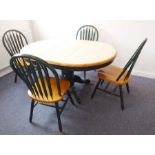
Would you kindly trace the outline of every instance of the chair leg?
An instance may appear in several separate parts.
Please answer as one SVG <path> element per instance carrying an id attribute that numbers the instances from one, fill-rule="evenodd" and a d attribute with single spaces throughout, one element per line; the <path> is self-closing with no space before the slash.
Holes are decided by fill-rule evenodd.
<path id="1" fill-rule="evenodd" d="M 84 71 L 84 80 L 86 80 L 86 71 Z"/>
<path id="2" fill-rule="evenodd" d="M 56 111 L 58 122 L 59 131 L 62 132 L 62 126 L 60 117 L 60 113 L 58 103 L 55 103 Z"/>
<path id="3" fill-rule="evenodd" d="M 113 93 L 115 93 L 118 87 L 117 85 L 113 90 Z"/>
<path id="4" fill-rule="evenodd" d="M 31 123 L 32 122 L 33 114 L 34 104 L 34 100 L 32 98 L 30 110 L 29 122 Z"/>
<path id="5" fill-rule="evenodd" d="M 110 82 L 108 82 L 105 87 L 104 90 L 107 90 L 110 84 Z"/>
<path id="6" fill-rule="evenodd" d="M 93 98 L 98 87 L 101 81 L 101 79 L 99 79 L 97 83 L 93 92 L 91 96 L 91 98 Z"/>
<path id="7" fill-rule="evenodd" d="M 119 86 L 120 94 L 121 107 L 122 110 L 124 110 L 124 106 L 123 97 L 123 93 L 122 86 Z"/>
<path id="8" fill-rule="evenodd" d="M 17 73 L 15 73 L 15 77 L 14 81 L 16 84 L 17 80 Z"/>
<path id="9" fill-rule="evenodd" d="M 102 80 L 100 84 L 100 86 L 102 86 L 104 82 L 104 80 Z"/>
<path id="10" fill-rule="evenodd" d="M 67 93 L 70 99 L 72 104 L 75 105 L 74 101 L 69 91 Z"/>
<path id="11" fill-rule="evenodd" d="M 126 86 L 128 94 L 129 92 L 130 94 L 129 84 L 127 82 Z"/>

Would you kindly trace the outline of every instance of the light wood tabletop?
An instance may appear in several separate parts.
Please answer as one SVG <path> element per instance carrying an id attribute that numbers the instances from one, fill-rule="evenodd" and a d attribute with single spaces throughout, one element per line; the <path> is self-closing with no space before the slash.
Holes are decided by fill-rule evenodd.
<path id="1" fill-rule="evenodd" d="M 78 68 L 82 70 L 82 68 L 96 68 L 99 66 L 110 63 L 115 59 L 116 55 L 116 50 L 110 45 L 106 43 L 95 41 L 74 40 L 67 41 L 61 40 L 43 40 L 45 41 L 40 41 L 34 42 L 24 47 L 21 51 L 22 54 L 30 54 L 41 58 L 51 64 L 62 67 L 74 68 Z"/>

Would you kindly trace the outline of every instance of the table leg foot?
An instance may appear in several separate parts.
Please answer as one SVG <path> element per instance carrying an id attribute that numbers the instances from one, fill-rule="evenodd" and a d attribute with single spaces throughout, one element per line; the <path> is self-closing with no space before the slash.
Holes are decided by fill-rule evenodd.
<path id="1" fill-rule="evenodd" d="M 65 70 L 67 69 L 63 70 L 62 71 L 62 77 L 65 79 L 69 80 L 71 84 L 71 91 L 73 95 L 77 102 L 77 103 L 81 104 L 81 100 L 79 96 L 78 96 L 76 91 L 74 85 L 75 82 L 85 84 L 89 84 L 90 82 L 90 80 L 88 79 L 85 80 L 81 79 L 82 78 L 76 75 L 74 75 L 74 72 L 69 70 Z"/>
<path id="2" fill-rule="evenodd" d="M 85 80 L 81 79 L 82 78 L 76 75 L 74 75 L 74 80 L 72 81 L 79 83 L 89 84 L 90 82 L 90 80 L 88 79 Z"/>

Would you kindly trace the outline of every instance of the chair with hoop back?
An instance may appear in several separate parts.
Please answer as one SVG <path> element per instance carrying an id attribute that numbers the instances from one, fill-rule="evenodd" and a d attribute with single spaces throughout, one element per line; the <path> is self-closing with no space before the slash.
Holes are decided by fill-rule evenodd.
<path id="1" fill-rule="evenodd" d="M 26 38 L 23 33 L 17 30 L 13 29 L 7 31 L 3 34 L 2 41 L 4 46 L 7 51 L 11 57 L 15 54 L 20 53 L 20 51 L 24 46 L 28 44 L 28 42 Z M 14 82 L 18 81 L 17 80 L 17 74 L 15 74 L 15 78 Z"/>
<path id="2" fill-rule="evenodd" d="M 79 40 L 85 40 L 94 41 L 98 41 L 99 35 L 97 28 L 92 25 L 85 25 L 81 26 L 78 30 L 76 34 L 76 39 Z M 86 71 L 84 71 L 84 78 L 86 81 Z"/>
<path id="3" fill-rule="evenodd" d="M 53 107 L 57 110 L 56 111 L 58 122 L 59 131 L 62 132 L 62 126 L 60 116 L 64 109 L 69 99 L 74 106 L 74 102 L 69 91 L 70 86 L 70 82 L 67 80 L 59 79 L 59 77 L 54 67 L 43 60 L 37 57 L 30 55 L 24 55 L 18 54 L 13 56 L 12 57 L 10 61 L 10 65 L 14 71 L 24 82 L 27 85 L 28 89 L 28 94 L 31 98 L 32 99 L 31 104 L 29 120 L 29 122 L 32 122 L 33 112 L 34 107 L 38 104 L 41 104 L 46 106 Z M 64 104 L 59 105 L 60 101 L 64 101 Z"/>
<path id="4" fill-rule="evenodd" d="M 98 77 L 99 79 L 91 96 L 91 98 L 93 98 L 95 94 L 97 89 L 113 95 L 120 97 L 121 105 L 121 109 L 124 110 L 123 93 L 122 86 L 125 85 L 126 85 L 127 90 L 128 94 L 130 92 L 129 88 L 129 84 L 128 83 L 131 78 L 131 73 L 134 66 L 144 46 L 147 41 L 147 37 L 140 45 L 138 48 L 129 60 L 123 69 L 119 67 L 112 65 L 110 65 L 104 68 L 99 70 L 98 75 Z M 112 83 L 116 85 L 115 89 L 112 91 L 107 91 L 107 87 L 108 88 L 110 83 Z M 107 81 L 108 83 L 103 90 L 101 87 L 104 81 Z M 119 87 L 120 96 L 119 94 L 118 96 L 115 92 L 118 87 Z"/>

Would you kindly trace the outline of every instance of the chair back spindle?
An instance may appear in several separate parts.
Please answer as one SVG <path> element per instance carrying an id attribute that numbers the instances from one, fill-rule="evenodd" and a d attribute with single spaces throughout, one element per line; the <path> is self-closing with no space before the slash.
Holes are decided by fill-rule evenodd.
<path id="1" fill-rule="evenodd" d="M 144 46 L 147 41 L 147 37 L 140 45 L 132 56 L 127 63 L 120 74 L 119 75 L 116 80 L 117 82 L 120 78 L 121 79 L 122 76 L 124 76 L 124 80 L 128 79 L 136 62 Z"/>
<path id="2" fill-rule="evenodd" d="M 59 96 L 61 96 L 60 82 L 59 79 L 58 75 L 56 71 L 53 67 L 43 60 L 37 57 L 30 55 L 24 55 L 18 54 L 14 56 L 13 56 L 10 61 L 10 64 L 12 68 L 25 83 L 26 84 L 28 88 L 35 97 L 44 99 L 45 98 L 47 99 L 50 98 L 48 97 L 53 98 L 53 93 L 50 80 L 51 74 L 56 80 L 56 84 Z"/>
<path id="3" fill-rule="evenodd" d="M 99 34 L 97 28 L 91 25 L 83 25 L 85 26 L 81 26 L 78 30 L 76 35 L 76 39 L 83 40 L 98 41 Z"/>
<path id="4" fill-rule="evenodd" d="M 25 36 L 20 31 L 12 29 L 13 30 L 9 30 L 5 32 L 2 38 L 2 40 L 3 44 L 7 51 L 10 55 L 11 56 L 12 56 L 17 53 L 19 53 L 22 48 L 26 45 L 28 44 L 28 42 Z"/>

